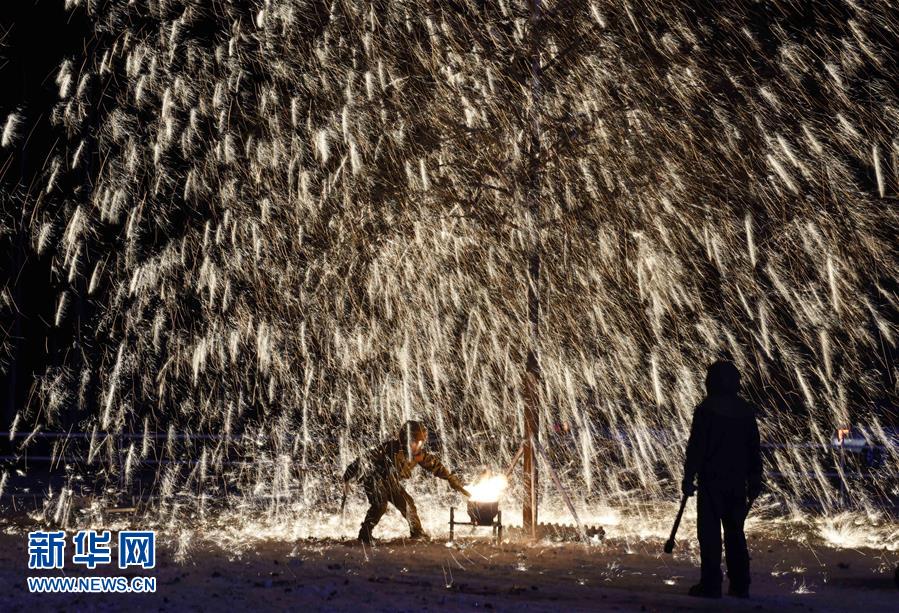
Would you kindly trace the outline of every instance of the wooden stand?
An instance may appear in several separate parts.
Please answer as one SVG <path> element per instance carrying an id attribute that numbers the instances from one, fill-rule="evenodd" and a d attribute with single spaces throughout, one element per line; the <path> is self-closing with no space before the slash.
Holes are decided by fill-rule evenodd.
<path id="1" fill-rule="evenodd" d="M 474 522 L 461 522 L 455 521 L 455 507 L 450 507 L 450 519 L 449 523 L 450 529 L 450 541 L 454 541 L 454 527 L 460 525 L 467 525 L 477 527 L 491 527 L 493 538 L 496 544 L 499 544 L 502 540 L 503 527 L 502 524 L 502 512 L 498 511 L 496 516 L 491 524 L 487 526 Z"/>

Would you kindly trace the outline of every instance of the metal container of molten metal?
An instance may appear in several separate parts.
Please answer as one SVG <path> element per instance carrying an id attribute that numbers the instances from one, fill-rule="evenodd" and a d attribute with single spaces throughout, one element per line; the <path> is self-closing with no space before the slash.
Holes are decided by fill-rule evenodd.
<path id="1" fill-rule="evenodd" d="M 492 526 L 499 510 L 499 501 L 485 501 L 469 500 L 467 504 L 467 512 L 472 524 L 480 526 Z"/>
<path id="2" fill-rule="evenodd" d="M 450 507 L 450 541 L 454 538 L 455 527 L 459 525 L 468 525 L 474 527 L 491 527 L 493 535 L 498 544 L 502 539 L 502 516 L 499 507 L 499 496 L 508 484 L 505 477 L 501 475 L 492 477 L 484 476 L 476 483 L 467 487 L 472 496 L 467 503 L 467 511 L 470 522 L 458 522 L 455 518 L 455 509 Z"/>

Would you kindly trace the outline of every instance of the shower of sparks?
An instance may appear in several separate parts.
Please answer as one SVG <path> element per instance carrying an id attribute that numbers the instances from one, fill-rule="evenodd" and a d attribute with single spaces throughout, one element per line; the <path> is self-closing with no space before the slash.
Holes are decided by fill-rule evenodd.
<path id="1" fill-rule="evenodd" d="M 34 401 L 15 416 L 20 451 L 44 432 L 85 432 L 53 447 L 68 468 L 69 486 L 49 493 L 48 512 L 68 522 L 93 517 L 102 507 L 69 504 L 88 482 L 96 498 L 113 500 L 139 483 L 161 523 L 215 522 L 223 509 L 238 536 L 353 533 L 335 517 L 303 522 L 314 509 L 337 508 L 341 470 L 360 450 L 392 434 L 405 418 L 422 418 L 437 432 L 444 461 L 468 477 L 509 463 L 523 438 L 521 375 L 527 350 L 527 262 L 534 235 L 541 245 L 540 436 L 584 519 L 647 536 L 666 536 L 668 501 L 673 499 L 692 411 L 702 394 L 703 368 L 724 351 L 734 357 L 758 406 L 778 515 L 801 523 L 811 505 L 831 516 L 850 502 L 865 518 L 886 504 L 899 456 L 896 440 L 873 403 L 898 397 L 887 354 L 897 346 L 897 198 L 899 151 L 896 49 L 899 23 L 890 3 L 816 3 L 803 10 L 787 2 L 736 3 L 701 14 L 669 1 L 548 1 L 536 27 L 524 2 L 328 1 L 66 0 L 94 21 L 91 56 L 64 61 L 55 80 L 61 98 L 52 116 L 62 139 L 25 214 L 33 221 L 33 250 L 52 256 L 58 285 L 55 324 L 77 329 L 78 342 L 41 376 Z M 886 456 L 868 483 L 836 487 L 827 460 L 834 431 L 859 427 Z M 446 490 L 420 484 L 426 525 L 445 523 Z M 846 522 L 821 526 L 823 538 L 839 543 L 870 542 Z M 541 480 L 541 511 L 570 521 L 549 478 Z M 532 159 L 539 162 L 541 188 L 536 226 L 526 203 Z M 542 67 L 538 101 L 531 87 L 531 43 Z M 539 150 L 529 149 L 533 114 L 540 118 Z M 515 481 L 505 499 L 522 495 Z"/>

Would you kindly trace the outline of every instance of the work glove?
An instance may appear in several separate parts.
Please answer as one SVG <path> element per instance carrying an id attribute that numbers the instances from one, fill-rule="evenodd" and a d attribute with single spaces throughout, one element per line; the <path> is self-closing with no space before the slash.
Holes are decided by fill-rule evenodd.
<path id="1" fill-rule="evenodd" d="M 695 493 L 696 489 L 692 479 L 685 478 L 681 484 L 681 489 L 683 496 L 688 497 L 692 497 Z"/>
<path id="2" fill-rule="evenodd" d="M 464 485 L 460 479 L 456 475 L 452 475 L 447 479 L 451 488 L 456 491 L 461 493 L 467 497 L 470 497 L 470 493 L 465 489 Z"/>

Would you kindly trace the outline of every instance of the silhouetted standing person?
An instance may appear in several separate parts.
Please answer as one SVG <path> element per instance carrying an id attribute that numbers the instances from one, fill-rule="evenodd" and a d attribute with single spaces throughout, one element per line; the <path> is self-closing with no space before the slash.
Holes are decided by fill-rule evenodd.
<path id="1" fill-rule="evenodd" d="M 707 395 L 695 410 L 685 459 L 682 493 L 691 497 L 696 490 L 693 479 L 698 477 L 697 525 L 701 562 L 701 581 L 689 590 L 690 595 L 716 598 L 721 596 L 721 532 L 723 527 L 730 595 L 746 598 L 750 592 L 749 557 L 744 531 L 744 523 L 749 507 L 762 490 L 762 465 L 759 434 L 754 407 L 737 395 L 740 389 L 740 373 L 730 361 L 717 361 L 709 367 L 705 382 Z"/>

